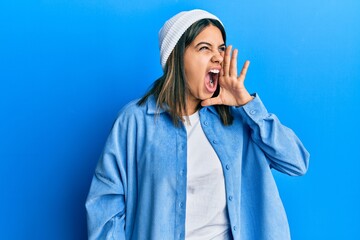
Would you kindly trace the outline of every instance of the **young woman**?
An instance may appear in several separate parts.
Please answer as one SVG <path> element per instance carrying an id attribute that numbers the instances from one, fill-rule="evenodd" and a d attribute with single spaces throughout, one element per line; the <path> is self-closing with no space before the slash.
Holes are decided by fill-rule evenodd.
<path id="1" fill-rule="evenodd" d="M 249 64 L 247 60 L 238 76 L 237 51 L 230 46 L 226 47 L 226 37 L 223 25 L 217 17 L 203 10 L 194 10 L 179 13 L 166 22 L 159 33 L 161 62 L 164 73 L 141 99 L 130 103 L 122 109 L 114 125 L 96 169 L 86 204 L 88 219 L 89 239 L 165 239 L 227 239 L 255 240 L 270 239 L 282 240 L 291 239 L 286 216 L 271 170 L 273 168 L 289 175 L 302 175 L 307 171 L 309 155 L 293 131 L 281 124 L 275 115 L 268 113 L 257 93 L 250 95 L 243 84 Z"/>

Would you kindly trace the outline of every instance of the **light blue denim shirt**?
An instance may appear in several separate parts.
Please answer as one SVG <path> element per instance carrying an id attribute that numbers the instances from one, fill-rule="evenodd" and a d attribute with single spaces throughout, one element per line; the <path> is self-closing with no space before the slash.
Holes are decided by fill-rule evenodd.
<path id="1" fill-rule="evenodd" d="M 103 153 L 96 168 L 86 203 L 89 239 L 143 240 L 159 240 L 184 239 L 187 177 L 187 134 L 184 126 L 175 127 L 166 111 L 158 110 L 154 98 L 150 97 L 144 106 L 139 106 L 133 101 L 122 109 L 107 140 Z M 286 240 L 291 238 L 287 218 L 271 170 L 273 168 L 289 175 L 302 175 L 307 171 L 309 154 L 292 130 L 282 125 L 275 115 L 268 113 L 259 97 L 255 94 L 255 98 L 243 107 L 232 107 L 231 111 L 234 118 L 233 125 L 223 126 L 214 107 L 203 107 L 199 112 L 201 125 L 206 136 L 220 159 L 224 173 L 228 213 L 231 230 L 234 240 Z"/>

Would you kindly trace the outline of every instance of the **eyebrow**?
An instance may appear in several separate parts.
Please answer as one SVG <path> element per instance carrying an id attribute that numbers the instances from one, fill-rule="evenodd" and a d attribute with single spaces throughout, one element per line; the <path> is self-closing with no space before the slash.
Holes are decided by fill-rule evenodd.
<path id="1" fill-rule="evenodd" d="M 195 45 L 197 46 L 194 47 L 197 47 L 202 44 L 208 45 L 209 46 L 213 46 L 209 43 L 207 42 L 201 42 Z M 221 47 L 226 46 L 224 42 L 223 44 L 219 45 L 219 47 Z"/>

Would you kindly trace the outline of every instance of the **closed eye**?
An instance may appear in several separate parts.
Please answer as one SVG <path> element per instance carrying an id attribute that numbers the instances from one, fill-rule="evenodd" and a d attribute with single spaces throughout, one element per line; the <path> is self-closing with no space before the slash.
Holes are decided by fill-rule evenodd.
<path id="1" fill-rule="evenodd" d="M 212 45 L 209 43 L 205 42 L 201 42 L 199 43 L 194 47 L 199 48 L 199 51 L 210 50 L 212 49 Z M 227 45 L 223 44 L 219 46 L 218 49 L 219 52 L 224 52 L 226 50 L 226 46 Z"/>
<path id="2" fill-rule="evenodd" d="M 203 46 L 199 48 L 199 51 L 205 50 L 209 50 L 210 48 L 206 46 Z"/>

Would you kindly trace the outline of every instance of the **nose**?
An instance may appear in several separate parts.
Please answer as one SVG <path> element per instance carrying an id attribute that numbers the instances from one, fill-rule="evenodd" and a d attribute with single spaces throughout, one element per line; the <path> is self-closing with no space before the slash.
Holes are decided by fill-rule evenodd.
<path id="1" fill-rule="evenodd" d="M 212 62 L 215 63 L 221 64 L 223 60 L 223 54 L 222 52 L 216 51 L 213 55 L 211 59 Z"/>

